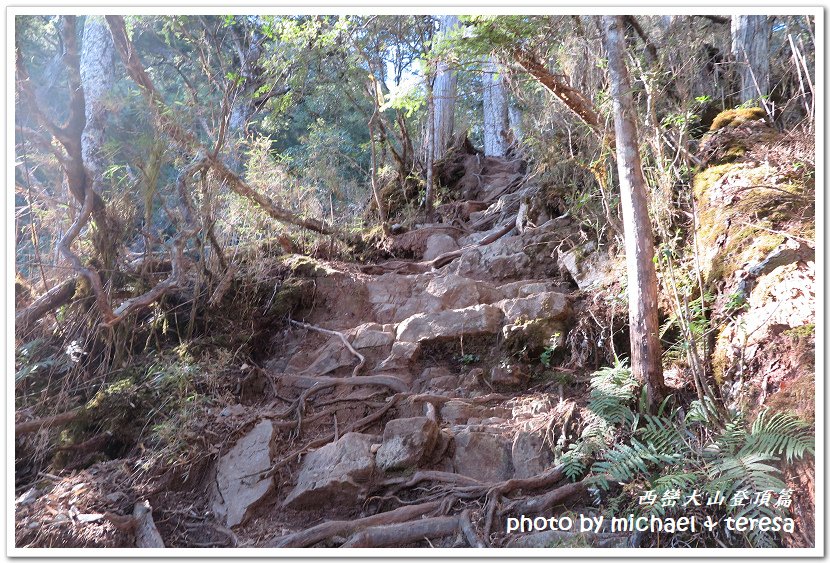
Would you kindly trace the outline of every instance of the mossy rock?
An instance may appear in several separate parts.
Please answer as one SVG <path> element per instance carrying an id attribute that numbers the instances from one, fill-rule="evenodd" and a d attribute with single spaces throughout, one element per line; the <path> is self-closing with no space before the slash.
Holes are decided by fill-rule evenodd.
<path id="1" fill-rule="evenodd" d="M 335 271 L 330 269 L 322 262 L 310 257 L 303 255 L 295 254 L 287 256 L 284 260 L 284 263 L 289 269 L 293 276 L 307 278 L 323 277 Z"/>
<path id="2" fill-rule="evenodd" d="M 314 281 L 305 279 L 289 278 L 283 284 L 274 296 L 271 304 L 268 310 L 268 314 L 272 316 L 285 317 L 300 308 L 310 306 L 314 288 Z"/>
<path id="3" fill-rule="evenodd" d="M 750 121 L 764 120 L 766 116 L 766 111 L 758 107 L 751 107 L 749 108 L 744 108 L 730 109 L 720 112 L 714 119 L 710 127 L 710 131 L 715 131 L 727 127 L 735 127 Z"/>

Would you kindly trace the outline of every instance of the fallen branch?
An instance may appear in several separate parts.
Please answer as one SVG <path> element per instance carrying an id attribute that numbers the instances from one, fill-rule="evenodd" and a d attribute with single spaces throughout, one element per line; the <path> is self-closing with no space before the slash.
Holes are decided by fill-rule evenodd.
<path id="1" fill-rule="evenodd" d="M 68 424 L 78 419 L 84 411 L 81 407 L 71 411 L 48 417 L 40 418 L 16 424 L 15 431 L 16 436 L 37 431 L 43 428 L 54 426 L 60 426 Z"/>
<path id="2" fill-rule="evenodd" d="M 442 501 L 433 501 L 416 505 L 405 506 L 386 512 L 354 520 L 341 520 L 325 522 L 308 529 L 274 539 L 267 543 L 265 547 L 308 547 L 334 536 L 345 536 L 361 531 L 366 528 L 407 522 L 433 512 L 440 507 Z"/>
<path id="3" fill-rule="evenodd" d="M 342 332 L 326 329 L 291 319 L 291 323 L 304 328 L 326 334 L 338 336 L 345 346 L 359 361 L 353 370 L 352 377 L 356 377 L 359 371 L 365 363 L 365 357 L 358 352 L 351 344 Z"/>
<path id="4" fill-rule="evenodd" d="M 356 534 L 340 547 L 349 548 L 401 547 L 425 539 L 450 536 L 458 532 L 460 525 L 459 516 L 444 516 L 419 520 L 386 526 L 372 527 Z"/>
<path id="5" fill-rule="evenodd" d="M 22 334 L 26 332 L 31 325 L 53 310 L 69 302 L 75 294 L 78 278 L 72 278 L 53 288 L 46 293 L 39 297 L 26 308 L 16 313 L 15 318 L 15 327 L 18 334 Z"/>

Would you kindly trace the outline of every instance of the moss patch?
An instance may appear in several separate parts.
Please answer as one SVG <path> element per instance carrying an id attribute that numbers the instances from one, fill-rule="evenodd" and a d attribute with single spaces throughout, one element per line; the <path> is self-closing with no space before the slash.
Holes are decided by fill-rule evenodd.
<path id="1" fill-rule="evenodd" d="M 714 119 L 709 131 L 713 131 L 727 127 L 735 127 L 749 121 L 762 120 L 766 117 L 766 113 L 762 108 L 757 107 L 743 108 L 731 109 L 720 112 Z"/>

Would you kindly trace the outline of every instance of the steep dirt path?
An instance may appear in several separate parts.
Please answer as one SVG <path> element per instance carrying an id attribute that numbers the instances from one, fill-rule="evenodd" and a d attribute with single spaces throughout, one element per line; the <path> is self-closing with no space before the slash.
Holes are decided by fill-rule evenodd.
<path id="1" fill-rule="evenodd" d="M 346 264 L 320 263 L 310 273 L 315 285 L 313 306 L 274 339 L 270 346 L 277 353 L 263 366 L 276 401 L 239 408 L 234 414 L 250 428 L 220 460 L 209 482 L 210 509 L 221 526 L 232 527 L 240 545 L 297 546 L 503 545 L 503 521 L 508 513 L 540 513 L 585 493 L 583 483 L 570 483 L 554 464 L 555 452 L 576 429 L 576 403 L 564 396 L 568 381 L 545 380 L 539 356 L 561 348 L 573 315 L 570 284 L 559 276 L 559 251 L 578 231 L 568 218 L 546 219 L 542 225 L 528 224 L 525 202 L 536 186 L 526 181 L 519 162 L 467 154 L 461 161 L 461 180 L 470 201 L 443 207 L 444 223 L 421 226 L 395 241 L 424 260 L 398 260 L 366 268 Z"/>

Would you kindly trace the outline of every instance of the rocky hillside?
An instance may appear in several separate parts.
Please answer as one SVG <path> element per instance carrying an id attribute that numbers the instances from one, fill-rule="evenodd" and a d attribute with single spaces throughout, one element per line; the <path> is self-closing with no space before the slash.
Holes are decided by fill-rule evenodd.
<path id="1" fill-rule="evenodd" d="M 251 297 L 260 313 L 213 328 L 234 342 L 255 340 L 251 356 L 212 358 L 224 367 L 166 427 L 167 445 L 158 456 L 143 430 L 110 459 L 90 461 L 78 451 L 100 451 L 87 442 L 65 446 L 63 472 L 48 473 L 20 492 L 15 504 L 18 545 L 126 546 L 130 545 L 274 547 L 489 546 L 639 546 L 655 540 L 638 534 L 544 532 L 509 536 L 503 524 L 509 515 L 600 514 L 590 492 L 604 504 L 615 498 L 597 487 L 585 470 L 604 456 L 591 442 L 601 433 L 603 449 L 628 438 L 621 421 L 636 408 L 636 390 L 618 375 L 590 375 L 626 351 L 625 314 L 620 264 L 566 213 L 553 218 L 522 158 L 485 158 L 462 142 L 439 168 L 460 199 L 439 208 L 435 223 L 419 224 L 395 236 L 384 250 L 390 258 L 367 264 L 284 255 L 259 269 L 280 271 L 279 281 Z M 687 249 L 696 245 L 712 328 L 707 334 L 718 394 L 735 407 L 779 405 L 810 419 L 814 309 L 814 217 L 806 208 L 812 166 L 804 140 L 778 137 L 755 121 L 713 131 L 703 146 L 712 154 L 693 182 L 700 221 Z M 121 406 L 140 389 L 149 404 L 163 400 L 163 376 L 110 387 L 96 398 Z M 813 517 L 812 466 L 802 464 L 783 477 L 798 490 L 796 503 L 804 530 Z M 681 355 L 667 367 L 667 381 L 676 397 L 695 399 L 694 375 Z M 612 383 L 624 416 L 600 422 Z M 213 368 L 205 361 L 186 375 L 192 382 Z M 18 447 L 29 453 L 37 446 L 18 437 Z M 229 296 L 244 291 L 236 281 Z M 109 436 L 126 434 L 112 427 Z"/>

